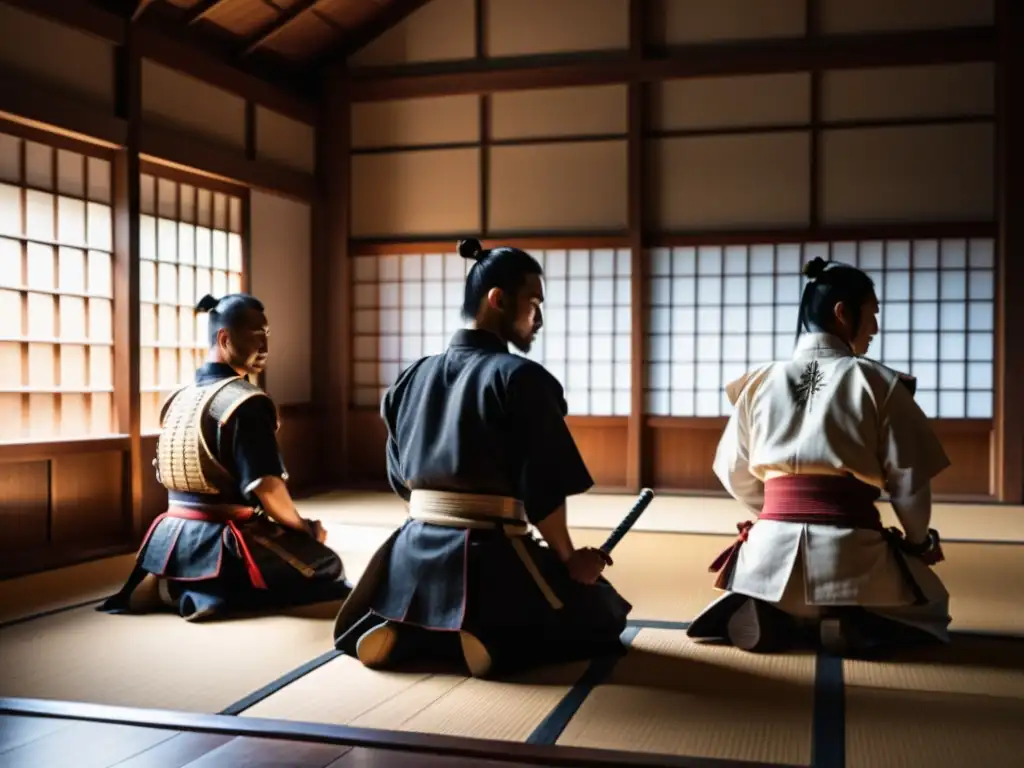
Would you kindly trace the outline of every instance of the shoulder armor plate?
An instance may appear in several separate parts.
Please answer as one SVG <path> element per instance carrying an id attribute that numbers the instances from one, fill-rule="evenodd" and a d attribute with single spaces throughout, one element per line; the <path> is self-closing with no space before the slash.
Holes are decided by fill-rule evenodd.
<path id="1" fill-rule="evenodd" d="M 228 423 L 241 405 L 254 398 L 263 398 L 273 411 L 275 416 L 275 422 L 279 424 L 276 407 L 271 398 L 259 387 L 242 378 L 232 380 L 215 394 L 210 403 L 208 410 L 209 415 L 222 427 Z"/>

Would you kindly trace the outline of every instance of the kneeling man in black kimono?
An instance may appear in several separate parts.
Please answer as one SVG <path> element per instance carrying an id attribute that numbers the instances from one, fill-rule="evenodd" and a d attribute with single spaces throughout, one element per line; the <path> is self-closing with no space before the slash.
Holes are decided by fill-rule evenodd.
<path id="1" fill-rule="evenodd" d="M 461 655 L 473 676 L 622 651 L 619 639 L 632 606 L 600 575 L 610 560 L 597 549 L 574 547 L 567 528 L 565 498 L 591 489 L 593 482 L 565 422 L 566 404 L 560 383 L 540 364 L 509 351 L 509 344 L 526 353 L 542 324 L 543 269 L 529 254 L 515 248 L 482 249 L 478 240 L 460 242 L 459 254 L 475 261 L 467 278 L 462 312 L 472 327 L 456 332 L 445 353 L 421 359 L 404 371 L 382 399 L 381 414 L 388 430 L 386 457 L 391 488 L 408 503 L 409 518 L 377 552 L 336 618 L 335 647 L 356 655 L 367 668 L 394 667 L 417 657 Z M 546 546 L 530 534 L 531 523 L 538 530 Z"/>

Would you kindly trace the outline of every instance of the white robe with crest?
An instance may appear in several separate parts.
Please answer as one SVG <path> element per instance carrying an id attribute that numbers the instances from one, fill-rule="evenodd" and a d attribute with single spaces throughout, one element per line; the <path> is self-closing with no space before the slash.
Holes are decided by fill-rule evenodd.
<path id="1" fill-rule="evenodd" d="M 848 474 L 887 493 L 908 539 L 920 542 L 929 528 L 931 512 L 930 480 L 950 464 L 945 452 L 909 389 L 899 382 L 899 374 L 877 362 L 855 355 L 838 337 L 823 333 L 806 333 L 799 338 L 792 359 L 760 366 L 726 388 L 735 409 L 720 440 L 713 469 L 729 493 L 757 515 L 763 506 L 765 480 L 778 475 Z M 741 549 L 728 584 L 729 590 L 773 603 L 793 615 L 812 618 L 825 606 L 858 605 L 886 617 L 917 626 L 944 640 L 948 639 L 948 593 L 932 570 L 917 558 L 897 555 L 878 531 L 764 520 L 755 523 Z M 904 558 L 929 604 L 914 606 L 914 596 L 895 559 Z"/>

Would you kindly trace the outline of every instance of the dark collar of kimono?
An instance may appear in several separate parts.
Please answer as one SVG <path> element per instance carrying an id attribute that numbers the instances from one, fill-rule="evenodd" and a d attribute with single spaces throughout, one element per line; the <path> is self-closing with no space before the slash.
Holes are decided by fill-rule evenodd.
<path id="1" fill-rule="evenodd" d="M 230 366 L 224 363 L 218 362 L 207 362 L 197 369 L 195 379 L 197 384 L 203 384 L 220 379 L 237 376 L 237 372 Z"/>
<path id="2" fill-rule="evenodd" d="M 452 337 L 450 341 L 450 347 L 457 347 L 470 348 L 493 352 L 508 352 L 508 345 L 492 332 L 478 329 L 459 329 Z"/>

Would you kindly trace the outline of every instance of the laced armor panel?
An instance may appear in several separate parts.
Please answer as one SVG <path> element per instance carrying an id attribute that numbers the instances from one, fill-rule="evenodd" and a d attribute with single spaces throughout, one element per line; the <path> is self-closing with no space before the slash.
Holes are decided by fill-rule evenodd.
<path id="1" fill-rule="evenodd" d="M 218 430 L 229 422 L 239 406 L 253 397 L 264 397 L 273 408 L 273 403 L 259 387 L 242 378 L 226 378 L 204 385 L 188 385 L 173 393 L 165 403 L 161 417 L 161 433 L 158 441 L 156 466 L 159 481 L 170 491 L 214 495 L 222 493 L 218 485 L 230 484 L 232 480 L 216 455 L 216 445 L 208 446 L 202 427 L 203 419 L 212 419 Z"/>
<path id="2" fill-rule="evenodd" d="M 172 394 L 165 405 L 161 421 L 161 430 L 157 447 L 157 472 L 160 482 L 170 491 L 207 494 L 216 494 L 220 492 L 214 480 L 225 472 L 207 444 L 201 428 L 203 418 L 212 399 L 229 384 L 237 380 L 229 378 L 206 385 L 189 385 Z"/>

